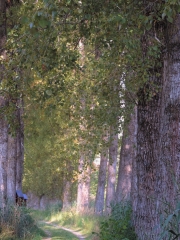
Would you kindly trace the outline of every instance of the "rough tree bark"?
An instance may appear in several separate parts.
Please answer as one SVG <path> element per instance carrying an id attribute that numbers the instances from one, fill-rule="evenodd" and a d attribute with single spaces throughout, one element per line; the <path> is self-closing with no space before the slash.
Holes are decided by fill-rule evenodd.
<path id="1" fill-rule="evenodd" d="M 83 169 L 84 157 L 82 154 L 80 157 L 78 169 L 79 174 L 78 175 L 78 180 L 77 195 L 77 211 L 81 211 L 82 209 L 82 196 L 83 180 Z"/>
<path id="2" fill-rule="evenodd" d="M 8 137 L 8 152 L 7 169 L 7 198 L 8 202 L 13 203 L 14 205 L 15 201 L 16 185 L 16 170 L 17 152 L 17 138 L 13 136 L 13 138 L 10 134 Z"/>
<path id="3" fill-rule="evenodd" d="M 89 208 L 90 192 L 90 184 L 91 176 L 90 178 L 91 174 L 91 168 L 89 164 L 89 161 L 87 162 L 88 164 L 85 168 L 83 172 L 83 177 L 82 192 L 82 202 L 83 204 L 81 205 L 83 209 L 83 210 L 87 210 Z"/>
<path id="4" fill-rule="evenodd" d="M 23 114 L 23 100 L 20 98 L 19 98 L 18 102 L 17 117 L 18 121 L 17 138 L 17 153 L 16 170 L 16 190 L 22 190 L 22 184 L 23 172 L 24 154 L 24 131 Z"/>
<path id="5" fill-rule="evenodd" d="M 111 209 L 111 204 L 115 202 L 115 193 L 116 175 L 117 155 L 118 149 L 118 136 L 117 132 L 114 127 L 111 127 L 110 132 L 110 140 L 109 155 L 108 172 L 107 180 L 106 197 L 106 213 L 110 213 Z"/>
<path id="6" fill-rule="evenodd" d="M 66 208 L 71 206 L 71 188 L 72 184 L 71 181 L 67 180 L 66 179 L 64 183 L 63 196 L 63 208 Z"/>
<path id="7" fill-rule="evenodd" d="M 85 159 L 84 155 L 81 155 L 79 163 L 79 167 L 78 169 L 79 173 L 78 178 L 78 182 L 77 199 L 77 211 L 79 212 L 87 210 L 89 206 L 90 187 L 90 180 L 91 168 L 89 164 L 88 163 L 86 167 L 87 160 L 86 162 Z"/>
<path id="8" fill-rule="evenodd" d="M 80 152 L 80 157 L 78 169 L 79 172 L 78 177 L 78 181 L 77 200 L 77 211 L 82 211 L 86 210 L 89 206 L 90 185 L 90 173 L 91 175 L 90 159 L 91 157 L 86 148 L 86 140 L 84 137 L 80 137 L 80 143 L 81 147 Z M 86 122 L 84 117 L 84 113 L 86 105 L 86 99 L 84 95 L 82 94 L 80 102 L 81 115 L 80 120 L 80 129 L 82 133 L 82 135 L 87 131 Z M 79 48 L 80 58 L 79 63 L 81 68 L 83 69 L 85 61 L 85 60 L 85 59 L 84 39 L 79 40 Z"/>
<path id="9" fill-rule="evenodd" d="M 130 121 L 124 130 L 123 133 L 121 148 L 119 165 L 118 178 L 117 186 L 116 191 L 116 202 L 124 201 L 128 201 L 130 200 L 131 192 L 132 170 L 132 162 L 135 161 L 135 131 L 137 123 L 136 122 L 136 116 L 135 111 L 133 111 L 135 112 L 130 114 Z"/>
<path id="10" fill-rule="evenodd" d="M 1 0 L 0 3 L 0 13 L 1 11 L 0 20 L 0 55 L 3 59 L 5 56 L 5 51 L 4 47 L 6 40 L 6 2 L 5 0 Z M 2 78 L 0 79 L 2 82 Z M 2 75 L 0 76 L 2 77 Z"/>
<path id="11" fill-rule="evenodd" d="M 132 199 L 132 201 L 137 201 L 136 211 L 134 211 L 135 228 L 138 235 L 138 239 L 154 239 L 158 239 L 156 234 L 153 230 L 155 225 L 157 224 L 158 216 L 156 204 L 157 199 L 156 186 L 156 174 L 158 157 L 159 143 L 159 126 L 160 104 L 160 97 L 161 93 L 159 93 L 146 103 L 142 92 L 141 98 L 138 104 L 138 113 L 137 148 L 136 167 L 137 175 L 137 199 Z M 153 78 L 152 81 L 156 81 Z"/>
<path id="12" fill-rule="evenodd" d="M 136 161 L 137 151 L 137 106 L 135 106 L 134 110 L 134 114 L 133 116 L 135 120 L 134 129 L 134 149 L 133 147 L 134 151 L 134 157 L 132 163 L 132 169 L 131 186 L 131 193 L 130 198 L 132 206 L 134 213 L 136 213 L 137 205 L 137 192 L 138 194 L 137 185 L 137 165 Z"/>
<path id="13" fill-rule="evenodd" d="M 166 52 L 164 55 L 163 76 L 162 74 L 163 81 L 163 85 L 161 98 L 160 133 L 160 143 L 158 167 L 162 171 L 157 171 L 157 184 L 156 184 L 158 195 L 158 199 L 157 204 L 159 208 L 159 213 L 164 212 L 166 205 L 161 203 L 164 202 L 169 203 L 171 207 L 171 213 L 176 204 L 180 199 L 179 195 L 180 173 L 180 157 L 179 153 L 180 145 L 180 103 L 180 41 L 180 15 L 178 14 L 173 24 L 168 24 L 165 32 L 166 40 Z"/>
<path id="14" fill-rule="evenodd" d="M 19 169 L 22 169 L 23 163 L 22 159 L 24 158 L 23 153 L 23 149 L 19 150 L 18 146 L 19 140 L 18 142 L 19 137 L 8 136 L 8 124 L 5 117 L 6 111 L 3 111 L 3 108 L 8 107 L 8 99 L 4 96 L 0 96 L 0 106 L 1 110 L 0 115 L 0 199 L 1 199 L 0 203 L 0 207 L 4 206 L 7 200 L 15 201 L 16 180 L 19 178 L 18 183 L 19 181 L 22 188 L 22 170 L 20 174 L 16 174 L 16 167 L 17 169 L 16 163 L 17 159 L 21 161 Z M 6 53 L 4 48 L 6 41 L 6 12 L 7 8 L 12 7 L 10 6 L 16 2 L 0 0 L 0 56 L 1 60 L 6 59 Z M 3 81 L 5 70 L 2 64 L 0 66 L 0 81 Z M 21 146 L 22 144 L 22 133 L 21 135 Z M 14 123 L 17 119 L 14 119 Z M 18 150 L 19 154 L 16 154 Z M 23 131 L 21 127 L 21 132 Z M 14 113 L 13 116 L 14 118 Z M 15 124 L 16 125 L 17 121 Z"/>
<path id="15" fill-rule="evenodd" d="M 0 107 L 2 110 L 0 116 L 0 207 L 2 207 L 5 205 L 6 201 L 7 178 L 6 167 L 7 169 L 7 151 L 8 131 L 8 127 L 5 118 L 3 114 L 3 107 L 5 107 L 7 103 L 6 99 L 2 96 L 0 96 Z M 0 56 L 2 60 L 6 57 L 5 52 L 4 46 L 6 41 L 6 5 L 5 0 L 1 0 L 0 3 L 0 52 Z M 0 65 L 0 80 L 2 83 L 3 79 L 4 71 L 3 65 Z"/>
<path id="16" fill-rule="evenodd" d="M 136 168 L 133 174 L 136 174 L 137 182 L 137 194 L 132 194 L 132 198 L 133 208 L 133 218 L 135 230 L 137 234 L 139 240 L 155 240 L 159 239 L 159 234 L 160 230 L 159 221 L 158 197 L 156 175 L 157 177 L 157 171 L 161 171 L 163 169 L 158 169 L 159 154 L 160 144 L 160 122 L 162 90 L 163 83 L 161 74 L 163 69 L 153 66 L 149 70 L 149 80 L 141 88 L 138 93 L 137 120 L 137 143 L 136 162 L 134 165 Z M 149 35 L 155 34 L 152 29 L 150 32 L 145 32 L 141 39 L 143 51 L 143 57 L 146 58 L 147 48 L 151 43 L 148 39 Z M 144 1 L 144 7 L 145 11 L 151 11 L 150 6 L 146 7 L 145 6 L 149 1 Z M 159 90 L 152 94 L 152 88 L 155 88 Z M 159 31 L 156 28 L 155 31 Z M 147 46 L 144 49 L 143 46 Z"/>
<path id="17" fill-rule="evenodd" d="M 137 190 L 138 188 L 136 210 L 133 210 L 135 230 L 140 240 L 157 240 L 161 231 L 160 214 L 163 213 L 167 206 L 164 202 L 168 203 L 173 208 L 177 199 L 177 191 L 176 187 L 179 183 L 179 174 L 180 170 L 179 157 L 179 146 L 180 132 L 179 128 L 180 120 L 180 112 L 179 108 L 180 102 L 180 50 L 180 15 L 178 15 L 174 23 L 168 25 L 165 31 L 165 36 L 166 40 L 165 45 L 166 50 L 163 57 L 163 70 L 160 77 L 151 76 L 149 80 L 159 88 L 149 102 L 146 98 L 145 93 L 146 91 L 139 92 L 138 114 L 137 148 Z M 145 89 L 148 90 L 148 82 Z M 169 239 L 167 236 L 162 239 Z"/>
<path id="18" fill-rule="evenodd" d="M 65 166 L 66 170 L 64 172 L 64 179 L 63 183 L 64 181 L 63 188 L 63 207 L 66 208 L 70 207 L 71 206 L 72 198 L 72 193 L 71 195 L 72 189 L 72 182 L 73 166 L 71 165 L 71 161 L 67 160 L 66 159 L 66 164 Z"/>
<path id="19" fill-rule="evenodd" d="M 7 124 L 4 118 L 4 116 L 0 116 L 0 207 L 1 207 L 5 206 L 6 202 L 6 200 L 7 194 L 6 196 L 7 190 L 7 170 L 6 172 L 7 167 L 7 163 L 8 143 L 8 129 Z M 1 107 L 5 104 L 4 102 L 4 98 L 2 97 L 0 97 L 0 103 Z"/>
<path id="20" fill-rule="evenodd" d="M 95 206 L 95 213 L 100 214 L 102 214 L 104 209 L 104 197 L 105 191 L 106 179 L 107 171 L 108 153 L 108 148 L 104 148 L 101 153 L 100 159 L 100 163 L 98 179 L 98 183 L 96 195 Z"/>
<path id="21" fill-rule="evenodd" d="M 12 203 L 15 203 L 15 200 L 16 190 L 22 190 L 22 183 L 23 171 L 24 151 L 24 144 L 23 129 L 24 131 L 23 124 L 22 115 L 23 109 L 22 104 L 19 104 L 23 101 L 19 98 L 17 101 L 16 106 L 16 110 L 14 114 L 13 113 L 14 119 L 14 128 L 16 129 L 11 129 L 14 131 L 13 135 L 9 134 L 8 137 L 8 151 L 7 172 L 7 200 Z"/>

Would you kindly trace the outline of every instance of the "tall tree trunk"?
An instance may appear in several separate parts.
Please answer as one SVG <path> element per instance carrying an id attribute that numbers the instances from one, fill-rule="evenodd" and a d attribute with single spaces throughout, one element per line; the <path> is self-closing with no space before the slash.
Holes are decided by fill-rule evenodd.
<path id="1" fill-rule="evenodd" d="M 79 171 L 78 179 L 78 183 L 77 200 L 77 211 L 80 212 L 86 210 L 89 206 L 90 186 L 90 180 L 91 168 L 89 164 L 88 163 L 90 162 L 87 162 L 87 166 L 85 166 L 86 164 L 85 158 L 83 154 L 80 158 L 78 171 Z"/>
<path id="2" fill-rule="evenodd" d="M 105 191 L 106 179 L 107 171 L 108 153 L 108 148 L 106 148 L 102 150 L 100 158 L 100 163 L 98 179 L 98 183 L 96 195 L 95 206 L 95 213 L 100 214 L 102 214 L 104 209 L 104 197 Z"/>
<path id="3" fill-rule="evenodd" d="M 134 209 L 134 216 L 136 233 L 138 234 L 138 239 L 147 239 L 158 240 L 157 234 L 154 232 L 154 228 L 157 223 L 158 217 L 157 209 L 156 204 L 157 200 L 156 185 L 156 174 L 158 158 L 159 142 L 159 126 L 160 104 L 160 93 L 148 101 L 142 93 L 141 98 L 138 104 L 138 113 L 137 148 L 136 168 L 137 172 L 137 189 L 138 191 L 136 199 L 132 199 L 132 203 L 134 200 L 138 202 L 137 203 L 136 212 Z M 155 82 L 155 78 L 153 81 Z"/>
<path id="4" fill-rule="evenodd" d="M 63 209 L 64 207 L 66 208 L 70 206 L 71 206 L 71 188 L 72 184 L 71 181 L 67 180 L 66 179 L 64 183 L 63 196 Z"/>
<path id="5" fill-rule="evenodd" d="M 23 101 L 24 100 L 20 99 L 18 101 L 19 104 L 17 112 L 18 117 L 18 121 L 17 138 L 17 155 L 16 172 L 16 190 L 22 190 L 22 184 L 23 172 L 24 154 L 24 131 L 23 114 Z"/>
<path id="6" fill-rule="evenodd" d="M 0 208 L 4 206 L 6 202 L 7 179 L 7 175 L 6 171 L 7 165 L 7 151 L 8 131 L 8 127 L 5 118 L 3 114 L 3 108 L 6 106 L 7 102 L 3 96 L 0 96 L 0 107 L 2 110 L 0 116 Z M 3 60 L 4 59 L 6 58 L 4 46 L 5 46 L 6 38 L 6 4 L 5 0 L 1 0 L 0 3 L 0 52 L 0 56 Z M 4 73 L 4 69 L 3 65 L 0 65 L 0 81 L 3 81 Z"/>
<path id="7" fill-rule="evenodd" d="M 1 138 L 1 145 L 5 145 L 0 149 L 4 148 L 4 157 L 2 156 L 4 163 L 5 161 L 5 154 L 9 159 L 7 164 L 7 157 L 6 160 L 6 164 L 2 163 L 1 166 L 5 165 L 7 166 L 2 168 L 4 168 L 4 175 L 9 175 L 5 177 L 8 181 L 8 184 L 7 193 L 9 197 L 13 196 L 13 200 L 14 198 L 14 194 L 16 193 L 10 193 L 14 187 L 14 177 L 15 175 L 16 183 L 16 189 L 21 189 L 22 187 L 22 171 L 23 167 L 24 151 L 22 145 L 23 147 L 23 125 L 21 116 L 20 118 L 20 122 L 22 122 L 18 125 L 21 125 L 19 133 L 15 139 L 11 137 L 9 137 L 9 145 L 7 148 L 8 130 L 8 125 L 4 119 L 4 116 L 1 116 L 2 120 L 1 118 L 0 125 L 1 131 L 4 137 Z M 18 4 L 18 1 L 12 1 L 0 0 L 0 56 L 2 59 L 6 59 L 6 54 L 4 46 L 5 46 L 6 40 L 6 8 L 10 7 L 14 4 Z M 0 105 L 0 107 L 5 107 L 8 101 L 4 98 L 6 97 L 1 96 Z M 0 81 L 3 81 L 3 76 L 5 72 L 3 65 L 0 65 Z M 17 157 L 17 166 L 12 166 L 14 165 L 14 161 L 10 162 L 10 159 L 16 159 Z M 19 113 L 22 117 L 22 109 L 20 106 L 19 111 Z M 13 168 L 18 170 L 17 171 L 17 176 L 15 171 L 13 174 Z M 17 123 L 16 121 L 15 126 Z M 3 186 L 3 184 L 0 185 Z M 20 101 L 22 100 L 17 100 Z M 15 121 L 17 120 L 16 118 Z M 15 154 L 14 156 L 12 155 Z"/>
<path id="8" fill-rule="evenodd" d="M 116 202 L 119 202 L 123 200 L 130 200 L 131 190 L 132 170 L 132 165 L 133 159 L 135 162 L 135 129 L 137 124 L 136 121 L 136 114 L 131 112 L 130 117 L 130 121 L 127 127 L 126 125 L 123 134 L 121 148 L 119 165 L 118 178 L 117 186 L 116 191 Z"/>
<path id="9" fill-rule="evenodd" d="M 9 135 L 8 138 L 8 153 L 7 170 L 7 198 L 8 202 L 15 204 L 16 188 L 16 169 L 17 151 L 17 138 L 13 136 Z"/>
<path id="10" fill-rule="evenodd" d="M 161 73 L 162 69 L 161 69 L 153 65 L 149 71 L 149 79 L 142 87 L 138 92 L 137 121 L 137 143 L 136 162 L 133 167 L 133 173 L 137 179 L 137 185 L 133 187 L 137 187 L 137 193 L 132 195 L 133 210 L 133 217 L 134 225 L 137 236 L 139 240 L 155 240 L 159 239 L 159 226 L 159 217 L 157 183 L 156 179 L 157 175 L 157 171 L 161 171 L 161 169 L 158 169 L 159 153 L 160 145 L 160 124 L 162 89 L 163 83 Z M 142 43 L 143 53 L 144 58 L 148 57 L 146 55 L 150 42 L 148 39 L 150 35 L 155 33 L 153 28 L 150 32 L 146 31 L 142 37 L 141 41 Z M 157 93 L 152 93 L 152 87 L 158 89 Z M 151 10 L 149 4 L 145 11 Z M 144 4 L 148 4 L 148 1 L 144 1 L 143 5 Z M 155 31 L 159 31 L 156 28 Z M 147 46 L 145 49 L 143 46 Z"/>
<path id="11" fill-rule="evenodd" d="M 179 156 L 180 142 L 180 107 L 179 109 L 180 103 L 180 47 L 180 15 L 178 14 L 173 24 L 168 24 L 166 31 L 166 54 L 164 55 L 163 84 L 161 99 L 160 132 L 160 143 L 158 167 L 162 170 L 157 172 L 157 182 L 156 187 L 158 194 L 158 199 L 157 204 L 159 208 L 159 212 L 164 213 L 167 206 L 161 202 L 169 203 L 171 207 L 170 211 L 172 212 L 177 203 L 180 199 L 179 195 L 180 173 L 180 160 Z"/>
<path id="12" fill-rule="evenodd" d="M 5 0 L 1 0 L 0 3 L 0 13 L 1 11 L 0 20 L 0 57 L 1 55 L 4 59 L 5 55 L 5 50 L 4 48 L 6 40 L 6 2 Z M 3 76 L 1 75 L 0 75 L 1 77 Z M 0 79 L 1 81 L 3 80 L 1 79 Z M 1 73 L 2 75 L 2 72 Z"/>
<path id="13" fill-rule="evenodd" d="M 77 211 L 82 211 L 86 210 L 89 206 L 90 184 L 90 178 L 91 170 L 90 163 L 90 159 L 85 159 L 90 157 L 90 154 L 87 153 L 86 145 L 86 141 L 84 137 L 81 137 L 80 140 L 81 149 L 78 169 L 79 173 L 78 178 L 78 183 L 77 202 Z M 81 106 L 80 107 L 81 111 L 80 124 L 80 128 L 82 135 L 87 129 L 84 116 L 84 113 L 86 105 L 86 100 L 84 95 L 82 94 L 80 102 L 81 102 Z M 79 48 L 80 58 L 79 63 L 82 71 L 85 61 L 85 58 L 84 39 L 79 40 Z"/>
<path id="14" fill-rule="evenodd" d="M 1 207 L 5 206 L 6 202 L 7 192 L 7 161 L 8 155 L 7 157 L 8 151 L 8 127 L 6 122 L 4 118 L 4 116 L 0 116 L 0 207 Z M 4 98 L 2 97 L 0 97 L 0 106 L 3 106 L 4 104 Z"/>
<path id="15" fill-rule="evenodd" d="M 133 209 L 135 230 L 140 240 L 148 239 L 155 240 L 159 239 L 159 235 L 161 231 L 160 214 L 165 212 L 167 206 L 164 202 L 169 204 L 173 208 L 177 199 L 177 191 L 175 182 L 179 185 L 179 174 L 180 170 L 179 157 L 179 147 L 180 129 L 179 131 L 180 115 L 179 107 L 180 101 L 180 65 L 179 61 L 180 55 L 180 51 L 179 47 L 180 41 L 180 16 L 178 15 L 175 23 L 168 25 L 167 30 L 166 37 L 169 36 L 166 43 L 166 53 L 164 56 L 163 74 L 158 78 L 154 76 L 150 79 L 159 89 L 149 102 L 142 91 L 141 93 L 138 105 L 138 120 L 137 143 L 137 189 L 138 189 L 136 210 Z M 165 240 L 170 238 L 164 237 Z M 148 91 L 148 83 L 146 86 Z"/>
<path id="16" fill-rule="evenodd" d="M 110 140 L 109 155 L 108 172 L 107 181 L 106 198 L 106 213 L 110 213 L 111 209 L 111 203 L 112 205 L 115 201 L 115 193 L 116 175 L 117 158 L 118 146 L 118 135 L 114 127 L 111 127 L 110 130 Z"/>
<path id="17" fill-rule="evenodd" d="M 72 193 L 71 195 L 72 189 L 72 181 L 73 167 L 71 163 L 71 161 L 67 160 L 66 161 L 66 171 L 64 173 L 64 179 L 63 196 L 63 207 L 69 207 L 71 206 L 72 198 Z"/>
<path id="18" fill-rule="evenodd" d="M 83 173 L 83 178 L 82 193 L 82 202 L 83 204 L 82 203 L 83 210 L 87 210 L 89 208 L 90 194 L 90 188 L 91 172 L 91 167 L 89 163 L 89 162 L 88 160 L 87 165 L 84 170 Z"/>
<path id="19" fill-rule="evenodd" d="M 136 213 L 137 203 L 137 195 L 138 191 L 137 186 L 137 165 L 136 161 L 137 151 L 137 125 L 138 127 L 137 122 L 137 106 L 135 106 L 134 109 L 134 114 L 133 116 L 135 120 L 134 125 L 134 144 L 133 151 L 134 149 L 133 155 L 134 153 L 134 158 L 132 160 L 132 169 L 131 186 L 131 194 L 130 198 L 132 206 L 134 213 L 135 213 Z M 133 214 L 135 215 L 137 214 L 135 214 Z"/>
<path id="20" fill-rule="evenodd" d="M 80 157 L 78 169 L 78 181 L 77 196 L 77 211 L 81 211 L 83 207 L 82 206 L 82 199 L 83 183 L 83 176 L 84 160 L 85 162 L 84 157 L 84 155 L 81 155 Z"/>

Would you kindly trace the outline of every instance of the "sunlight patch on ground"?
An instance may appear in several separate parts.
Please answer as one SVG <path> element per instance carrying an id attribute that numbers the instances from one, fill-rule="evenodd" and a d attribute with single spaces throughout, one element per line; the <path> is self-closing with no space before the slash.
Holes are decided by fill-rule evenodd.
<path id="1" fill-rule="evenodd" d="M 39 226 L 46 234 L 47 232 L 47 238 L 43 238 L 43 240 L 75 240 L 79 239 L 80 240 L 86 239 L 86 238 L 77 232 L 60 226 L 58 225 L 52 224 L 51 222 L 47 222 L 41 221 L 40 223 L 39 221 Z"/>

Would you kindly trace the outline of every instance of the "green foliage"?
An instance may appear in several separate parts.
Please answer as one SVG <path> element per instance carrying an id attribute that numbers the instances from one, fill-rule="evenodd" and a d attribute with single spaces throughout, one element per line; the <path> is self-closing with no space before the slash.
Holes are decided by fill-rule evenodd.
<path id="1" fill-rule="evenodd" d="M 39 222 L 38 225 L 43 231 L 47 233 L 48 237 L 50 236 L 51 237 L 50 239 L 54 240 L 58 239 L 65 240 L 76 240 L 79 238 L 76 238 L 74 234 L 62 229 L 57 225 L 52 224 L 43 222 Z"/>
<path id="2" fill-rule="evenodd" d="M 62 115 L 59 111 L 61 107 L 52 108 L 46 105 L 44 109 L 34 102 L 34 104 L 28 107 L 25 112 L 26 116 L 25 121 L 26 128 L 25 129 L 25 144 L 26 148 L 25 155 L 24 174 L 23 185 L 25 191 L 29 190 L 33 192 L 38 196 L 45 194 L 51 197 L 57 197 L 62 199 L 62 194 L 65 180 L 76 181 L 77 159 L 78 159 L 77 155 L 78 147 L 75 141 L 76 139 L 74 127 L 69 128 L 68 115 L 64 111 Z"/>
<path id="3" fill-rule="evenodd" d="M 92 209 L 83 213 L 77 213 L 76 208 L 77 207 L 71 207 L 71 208 L 63 210 L 60 212 L 55 212 L 50 209 L 43 211 L 39 211 L 37 210 L 33 211 L 33 216 L 36 220 L 40 221 L 44 220 L 54 222 L 55 224 L 59 224 L 60 226 L 64 226 L 71 229 L 75 230 L 78 229 L 78 232 L 89 236 L 90 237 L 86 239 L 92 239 L 92 232 L 98 232 L 99 230 L 99 223 L 101 219 L 101 217 L 95 215 Z"/>
<path id="4" fill-rule="evenodd" d="M 111 214 L 107 219 L 102 221 L 100 225 L 100 229 L 99 238 L 102 240 L 135 240 L 136 238 L 136 236 L 131 223 L 131 218 L 132 212 L 131 207 L 129 203 L 119 203 L 113 206 L 112 205 L 112 210 Z"/>
<path id="5" fill-rule="evenodd" d="M 73 0 L 69 1 L 62 1 L 42 0 L 35 3 L 27 1 L 13 7 L 8 12 L 8 31 L 7 52 L 8 58 L 3 63 L 7 69 L 2 88 L 14 95 L 22 94 L 28 96 L 31 101 L 35 101 L 42 106 L 49 112 L 57 106 L 61 106 L 58 110 L 62 115 L 65 111 L 69 117 L 60 122 L 69 123 L 69 129 L 76 129 L 76 139 L 78 143 L 80 138 L 86 139 L 85 151 L 91 150 L 94 154 L 100 150 L 102 134 L 107 127 L 116 123 L 117 117 L 121 118 L 125 113 L 122 103 L 125 95 L 125 86 L 130 96 L 135 96 L 137 92 L 148 80 L 149 72 L 155 71 L 160 68 L 161 51 L 165 40 L 162 31 L 167 25 L 167 21 L 172 22 L 179 8 L 178 1 L 160 1 L 150 2 L 145 7 L 143 1 L 128 2 L 123 0 L 109 2 L 88 0 L 81 2 Z M 78 42 L 84 38 L 85 52 L 85 59 L 83 69 L 80 63 L 80 54 L 78 48 Z M 146 95 L 148 99 L 153 96 L 157 89 L 152 83 Z M 81 106 L 82 96 L 86 99 L 83 112 Z M 84 130 L 80 129 L 82 121 L 85 126 Z M 17 82 L 20 89 L 15 93 Z"/>
<path id="6" fill-rule="evenodd" d="M 161 216 L 160 220 L 161 224 L 161 234 L 159 240 L 167 239 L 172 240 L 179 239 L 180 233 L 180 202 L 177 202 L 175 209 L 172 212 L 172 206 L 171 206 L 168 204 L 166 204 L 166 210 L 164 210 L 164 212 Z"/>
<path id="7" fill-rule="evenodd" d="M 61 201 L 59 201 L 55 204 L 51 205 L 47 207 L 47 211 L 50 211 L 52 213 L 50 214 L 55 214 L 61 211 L 63 207 L 63 202 Z"/>
<path id="8" fill-rule="evenodd" d="M 90 190 L 90 195 L 91 193 L 90 197 L 91 199 L 90 203 L 90 207 L 93 207 L 94 206 L 95 198 L 97 190 L 98 176 L 99 172 L 96 166 L 93 166 L 92 170 L 91 171 L 91 175 Z"/>
<path id="9" fill-rule="evenodd" d="M 61 225 L 69 227 L 74 229 L 79 228 L 80 228 L 83 234 L 90 234 L 94 231 L 96 231 L 99 224 L 99 217 L 95 215 L 94 216 L 93 209 L 82 213 L 77 213 L 75 206 L 73 209 L 73 207 L 68 209 L 62 211 L 62 212 L 51 215 L 51 219 L 49 220 L 57 222 Z"/>
<path id="10" fill-rule="evenodd" d="M 137 97 L 140 88 L 147 101 L 157 92 L 158 86 L 149 80 L 149 75 L 153 74 L 159 76 L 161 69 L 161 54 L 166 42 L 164 31 L 173 21 L 180 9 L 178 0 L 156 1 L 150 1 L 146 4 L 142 1 L 127 1 L 123 0 L 115 1 L 94 1 L 86 0 L 82 2 L 75 0 L 40 0 L 35 2 L 29 1 L 21 1 L 22 3 L 13 7 L 7 13 L 8 38 L 7 43 L 7 58 L 1 61 L 6 70 L 0 85 L 1 94 L 3 94 L 8 98 L 16 99 L 20 96 L 27 96 L 25 103 L 25 146 L 26 152 L 24 186 L 26 190 L 31 189 L 39 195 L 45 194 L 62 196 L 63 181 L 67 179 L 76 180 L 75 172 L 77 168 L 79 151 L 93 152 L 93 156 L 102 149 L 102 136 L 109 126 L 113 125 L 125 115 L 127 110 L 124 106 L 124 99 L 128 96 L 133 102 Z M 118 230 L 120 224 L 127 226 L 123 219 L 116 221 L 119 217 L 113 212 L 108 223 L 104 223 Z M 81 56 L 78 49 L 78 43 L 84 39 L 85 51 L 84 67 L 81 67 L 80 60 Z M 122 226 L 120 234 L 124 234 L 126 230 Z M 85 105 L 82 111 L 82 99 L 85 99 Z M 12 109 L 9 114 L 10 116 L 14 110 L 11 105 Z M 82 149 L 82 139 L 85 143 Z M 131 214 L 127 211 L 127 217 Z"/>
<path id="11" fill-rule="evenodd" d="M 9 204 L 3 209 L 1 209 L 0 214 L 0 239 L 6 240 L 15 239 L 33 239 L 42 233 L 37 227 L 34 220 L 33 219 L 30 215 L 30 213 L 26 208 L 15 206 Z"/>

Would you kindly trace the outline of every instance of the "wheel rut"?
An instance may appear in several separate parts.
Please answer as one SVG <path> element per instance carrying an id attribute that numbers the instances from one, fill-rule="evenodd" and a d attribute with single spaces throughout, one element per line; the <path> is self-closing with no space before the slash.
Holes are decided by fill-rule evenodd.
<path id="1" fill-rule="evenodd" d="M 63 230 L 71 233 L 80 240 L 85 240 L 86 238 L 86 237 L 76 231 L 72 230 L 68 228 L 64 227 L 61 226 L 50 222 L 42 221 L 40 222 L 43 223 L 43 224 L 51 226 L 57 229 L 61 229 Z M 43 240 L 52 240 L 50 231 L 48 231 L 44 230 L 44 231 L 47 235 L 48 236 L 42 239 Z"/>

